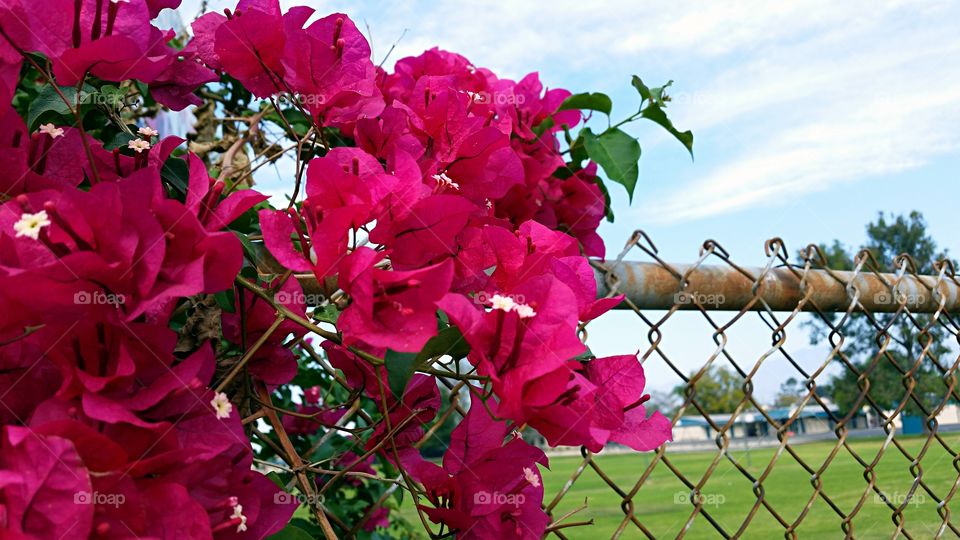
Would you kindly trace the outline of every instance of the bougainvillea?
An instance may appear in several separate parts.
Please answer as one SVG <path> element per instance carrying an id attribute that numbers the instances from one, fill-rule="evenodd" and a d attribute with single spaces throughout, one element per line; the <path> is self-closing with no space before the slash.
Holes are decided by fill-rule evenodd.
<path id="1" fill-rule="evenodd" d="M 596 452 L 613 443 L 648 452 L 670 439 L 670 421 L 645 409 L 644 372 L 635 355 L 595 358 L 579 339 L 580 326 L 619 304 L 620 297 L 599 299 L 589 257 L 605 256 L 597 227 L 610 214 L 609 195 L 598 170 L 633 193 L 640 146 L 619 127 L 638 118 L 652 119 L 690 148 L 692 135 L 675 130 L 663 111 L 667 94 L 633 77 L 642 103 L 637 113 L 596 133 L 582 123 L 611 110 L 609 97 L 546 88 L 535 72 L 515 82 L 473 65 L 464 56 L 437 49 L 399 60 L 390 72 L 373 63 L 368 42 L 346 14 L 320 15 L 302 6 L 283 12 L 277 0 L 241 0 L 234 10 L 200 15 L 187 36 L 154 26 L 151 20 L 178 0 L 1 0 L 0 5 L 0 528 L 3 538 L 263 538 L 279 532 L 352 537 L 384 531 L 403 535 L 412 526 L 391 510 L 406 489 L 424 525 L 465 538 L 540 538 L 552 522 L 543 508 L 545 453 L 525 437 L 536 430 L 550 445 L 576 445 Z M 254 173 L 262 164 L 287 163 L 289 199 L 269 199 L 253 188 Z M 162 132 L 154 118 L 191 105 L 198 121 L 188 141 Z"/>

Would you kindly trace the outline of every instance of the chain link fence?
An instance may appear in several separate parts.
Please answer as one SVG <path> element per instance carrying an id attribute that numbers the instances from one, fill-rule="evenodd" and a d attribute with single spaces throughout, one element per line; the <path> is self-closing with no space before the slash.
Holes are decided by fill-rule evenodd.
<path id="1" fill-rule="evenodd" d="M 694 264 L 674 265 L 662 260 L 650 238 L 638 230 L 615 259 L 594 265 L 604 295 L 625 294 L 621 308 L 635 313 L 629 332 L 638 341 L 649 387 L 661 377 L 673 377 L 677 402 L 673 408 L 674 440 L 651 454 L 618 454 L 610 447 L 597 456 L 583 449 L 576 465 L 561 472 L 569 479 L 544 500 L 555 524 L 550 533 L 562 538 L 637 537 L 736 538 L 802 537 L 931 538 L 960 536 L 953 503 L 960 480 L 957 402 L 958 328 L 956 317 L 960 286 L 949 260 L 936 263 L 934 275 L 919 275 L 909 253 L 898 256 L 892 268 L 884 268 L 866 249 L 855 256 L 853 270 L 830 269 L 818 246 L 810 246 L 791 257 L 780 238 L 766 241 L 764 267 L 740 267 L 716 241 L 705 241 Z M 734 375 L 739 398 L 732 410 L 717 412 L 707 401 L 712 374 L 719 368 Z M 793 376 L 800 390 L 774 406 L 770 402 L 770 383 Z M 688 343 L 710 340 L 710 352 L 702 356 L 688 353 Z M 811 346 L 810 333 L 819 335 L 819 347 Z M 588 345 L 591 328 L 585 327 L 582 334 Z M 682 331 L 681 343 L 667 337 Z M 751 356 L 736 354 L 751 345 Z M 831 398 L 846 395 L 844 406 Z"/>

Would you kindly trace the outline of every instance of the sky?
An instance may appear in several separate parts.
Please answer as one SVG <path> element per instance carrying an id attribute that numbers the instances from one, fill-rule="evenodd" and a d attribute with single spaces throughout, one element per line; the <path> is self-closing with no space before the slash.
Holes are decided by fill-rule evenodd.
<path id="1" fill-rule="evenodd" d="M 960 169 L 960 5 L 954 2 L 834 1 L 780 2 L 752 1 L 714 3 L 556 0 L 551 2 L 320 2 L 307 0 L 282 4 L 310 5 L 321 15 L 343 11 L 368 33 L 376 63 L 396 44 L 386 65 L 434 46 L 454 51 L 508 79 L 537 70 L 544 85 L 578 91 L 601 91 L 613 98 L 615 120 L 634 113 L 639 101 L 629 79 L 635 73 L 651 86 L 674 80 L 669 112 L 677 127 L 693 130 L 695 159 L 652 123 L 629 125 L 625 130 L 638 137 L 643 149 L 638 186 L 631 206 L 622 188 L 613 185 L 615 222 L 599 229 L 613 255 L 636 228 L 649 233 L 667 262 L 693 263 L 704 240 L 716 239 L 739 265 L 764 265 L 764 241 L 777 235 L 792 253 L 808 244 L 834 240 L 856 247 L 865 241 L 865 225 L 880 212 L 922 211 L 937 242 L 956 256 L 960 251 L 960 240 L 955 233 Z M 681 315 L 667 323 L 662 346 L 685 372 L 700 366 L 717 349 L 701 316 Z M 646 330 L 632 313 L 621 312 L 592 323 L 589 344 L 599 355 L 647 350 Z M 749 368 L 770 348 L 769 330 L 754 316 L 733 326 L 727 350 Z M 766 358 L 757 377 L 757 393 L 766 400 L 790 371 L 781 355 Z M 825 349 L 810 346 L 805 330 L 792 324 L 786 348 L 811 367 L 825 359 Z M 680 380 L 655 357 L 645 363 L 650 387 L 665 390 Z M 259 178 L 262 188 L 279 193 L 286 184 L 282 174 Z M 197 12 L 199 1 L 184 0 L 180 16 L 189 21 Z M 208 1 L 210 9 L 234 8 L 234 2 Z"/>

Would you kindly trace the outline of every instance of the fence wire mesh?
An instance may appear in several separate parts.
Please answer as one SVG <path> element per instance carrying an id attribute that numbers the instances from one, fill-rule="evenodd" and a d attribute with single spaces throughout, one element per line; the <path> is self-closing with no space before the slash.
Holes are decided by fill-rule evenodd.
<path id="1" fill-rule="evenodd" d="M 763 268 L 739 267 L 718 242 L 706 241 L 693 265 L 672 265 L 662 260 L 650 239 L 638 230 L 615 259 L 594 266 L 609 296 L 627 293 L 622 307 L 635 313 L 630 332 L 646 341 L 639 346 L 649 387 L 653 371 L 675 377 L 681 401 L 672 414 L 675 440 L 650 455 L 609 456 L 582 451 L 566 482 L 544 504 L 555 520 L 577 522 L 569 513 L 617 524 L 605 529 L 555 528 L 550 531 L 558 537 L 635 537 L 744 538 L 786 537 L 927 538 L 960 536 L 953 500 L 960 482 L 960 439 L 952 433 L 956 418 L 958 356 L 956 345 L 960 331 L 955 316 L 958 283 L 950 261 L 934 263 L 932 275 L 920 276 L 909 253 L 897 256 L 893 268 L 883 268 L 868 250 L 856 254 L 853 270 L 841 271 L 827 267 L 824 254 L 814 245 L 791 257 L 780 238 L 766 242 Z M 710 370 L 721 366 L 735 374 L 742 397 L 731 412 L 713 413 L 701 398 Z M 789 371 L 803 386 L 793 403 L 778 409 L 761 397 L 757 380 L 765 369 L 782 380 Z M 680 356 L 666 344 L 668 334 L 690 327 L 673 323 L 694 316 L 706 323 L 703 335 L 686 335 L 683 341 L 712 339 L 711 352 L 703 357 Z M 738 326 L 750 325 L 756 343 L 756 319 L 762 324 L 762 347 L 752 356 L 740 356 L 731 342 Z M 852 404 L 841 411 L 827 394 L 831 382 L 852 391 Z M 881 390 L 878 375 L 893 369 L 900 386 L 892 403 Z M 692 423 L 694 432 L 704 433 L 701 451 L 690 453 L 682 439 Z M 808 336 L 813 326 L 820 327 L 824 346 L 812 350 Z M 799 359 L 794 350 L 816 351 L 818 358 Z M 649 261 L 641 269 L 625 268 L 638 259 Z M 590 326 L 581 332 L 588 345 Z M 805 423 L 823 426 L 815 433 Z M 619 510 L 605 507 L 619 500 Z"/>

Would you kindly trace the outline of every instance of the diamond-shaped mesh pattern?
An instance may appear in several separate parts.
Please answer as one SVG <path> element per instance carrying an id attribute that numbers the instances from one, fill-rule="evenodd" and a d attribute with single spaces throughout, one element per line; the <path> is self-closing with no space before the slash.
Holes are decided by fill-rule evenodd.
<path id="1" fill-rule="evenodd" d="M 676 440 L 647 455 L 606 456 L 584 451 L 565 485 L 549 484 L 545 504 L 555 521 L 550 533 L 562 538 L 639 537 L 737 538 L 804 537 L 935 538 L 960 536 L 960 524 L 950 508 L 960 482 L 959 438 L 951 431 L 960 418 L 946 418 L 957 402 L 958 328 L 954 313 L 958 283 L 949 260 L 934 265 L 934 275 L 918 276 L 909 253 L 898 256 L 892 268 L 881 268 L 867 250 L 857 254 L 852 272 L 826 268 L 823 255 L 814 245 L 793 259 L 778 238 L 765 243 L 766 266 L 754 269 L 738 266 L 718 243 L 707 240 L 693 265 L 672 265 L 662 260 L 647 236 L 638 230 L 615 260 L 594 264 L 610 295 L 627 293 L 626 307 L 636 315 L 630 333 L 638 343 L 650 386 L 654 372 L 683 387 L 673 419 L 676 437 L 692 421 L 705 434 L 698 443 Z M 709 370 L 721 366 L 735 375 L 744 394 L 734 410 L 712 414 L 697 395 Z M 776 409 L 768 404 L 772 377 L 784 380 L 788 371 L 803 385 L 793 404 Z M 856 405 L 843 414 L 828 398 L 826 385 L 843 371 Z M 680 339 L 708 341 L 710 352 L 699 357 L 677 352 L 675 333 L 693 328 L 692 317 L 703 331 Z M 883 403 L 873 374 L 890 368 L 896 368 L 897 400 Z M 619 267 L 642 259 L 661 279 L 653 284 L 633 275 L 628 283 Z M 611 502 L 620 501 L 615 530 L 575 526 L 589 518 L 611 522 Z M 746 296 L 721 306 L 713 294 L 746 292 Z M 794 283 L 793 296 L 771 285 L 773 278 Z M 808 336 L 815 326 L 823 337 L 818 348 L 811 345 Z M 664 292 L 674 286 L 674 305 L 662 305 Z M 808 422 L 819 422 L 822 428 L 818 434 L 803 433 Z M 884 300 L 877 291 L 889 291 L 888 308 L 876 309 Z M 589 345 L 589 324 L 581 333 Z M 921 374 L 934 383 L 919 384 Z M 690 291 L 691 282 L 703 290 Z M 901 293 L 909 288 L 914 299 Z"/>

